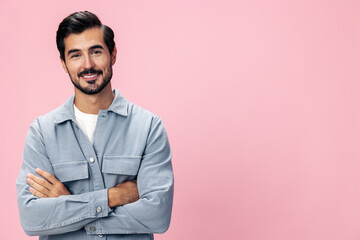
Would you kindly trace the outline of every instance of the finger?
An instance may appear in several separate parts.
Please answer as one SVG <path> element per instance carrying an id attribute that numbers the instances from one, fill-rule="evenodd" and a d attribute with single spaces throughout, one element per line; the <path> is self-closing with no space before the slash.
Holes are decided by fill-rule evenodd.
<path id="1" fill-rule="evenodd" d="M 27 180 L 27 182 L 32 188 L 45 195 L 48 196 L 49 190 L 46 188 L 42 186 L 36 182 L 32 180 L 29 178 L 27 178 L 26 182 Z"/>
<path id="2" fill-rule="evenodd" d="M 59 182 L 53 175 L 39 168 L 38 168 L 34 171 L 38 174 L 46 179 L 51 183 L 54 184 Z"/>
<path id="3" fill-rule="evenodd" d="M 29 190 L 33 195 L 39 198 L 46 198 L 49 197 L 44 194 L 40 192 L 35 189 L 30 187 Z"/>
<path id="4" fill-rule="evenodd" d="M 51 188 L 52 184 L 50 183 L 46 180 L 40 177 L 36 176 L 32 174 L 27 174 L 27 177 L 34 181 L 40 185 L 48 189 L 49 191 Z"/>

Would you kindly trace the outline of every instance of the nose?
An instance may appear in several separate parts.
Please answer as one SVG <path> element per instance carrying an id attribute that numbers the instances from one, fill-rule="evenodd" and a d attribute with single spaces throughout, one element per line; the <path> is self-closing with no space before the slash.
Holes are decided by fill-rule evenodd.
<path id="1" fill-rule="evenodd" d="M 93 68 L 95 64 L 94 63 L 93 59 L 88 55 L 84 55 L 83 66 L 84 69 L 89 69 Z"/>

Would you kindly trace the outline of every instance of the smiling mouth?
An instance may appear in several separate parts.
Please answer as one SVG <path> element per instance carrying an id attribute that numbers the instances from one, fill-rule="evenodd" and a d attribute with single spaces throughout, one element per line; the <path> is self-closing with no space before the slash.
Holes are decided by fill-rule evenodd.
<path id="1" fill-rule="evenodd" d="M 94 83 L 97 79 L 102 73 L 102 71 L 100 70 L 90 69 L 88 69 L 83 71 L 78 74 L 78 77 L 82 78 L 84 80 L 89 83 Z"/>
<path id="2" fill-rule="evenodd" d="M 100 74 L 97 73 L 93 74 L 85 74 L 80 76 L 85 80 L 90 83 L 91 82 L 97 79 L 99 75 Z"/>

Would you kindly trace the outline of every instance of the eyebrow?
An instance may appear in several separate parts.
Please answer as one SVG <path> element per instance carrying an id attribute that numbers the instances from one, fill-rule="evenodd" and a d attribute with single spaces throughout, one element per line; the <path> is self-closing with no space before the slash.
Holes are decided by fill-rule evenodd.
<path id="1" fill-rule="evenodd" d="M 90 50 L 97 49 L 97 48 L 102 49 L 104 49 L 104 47 L 100 45 L 96 45 L 92 46 L 88 49 Z M 80 49 L 72 49 L 68 51 L 67 54 L 70 55 L 72 53 L 80 51 Z"/>
<path id="2" fill-rule="evenodd" d="M 67 55 L 71 55 L 69 54 L 80 51 L 79 49 L 72 49 L 68 51 Z"/>
<path id="3" fill-rule="evenodd" d="M 104 49 L 104 47 L 100 45 L 95 45 L 89 48 L 90 50 L 97 49 L 97 48 Z"/>

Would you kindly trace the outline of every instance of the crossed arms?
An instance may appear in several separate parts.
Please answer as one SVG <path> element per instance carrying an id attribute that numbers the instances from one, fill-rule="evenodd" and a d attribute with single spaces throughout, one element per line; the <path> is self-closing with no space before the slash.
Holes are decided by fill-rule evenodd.
<path id="1" fill-rule="evenodd" d="M 160 119 L 153 122 L 148 138 L 148 142 L 142 158 L 137 177 L 137 182 L 125 182 L 112 188 L 70 195 L 65 186 L 55 178 L 54 170 L 47 154 L 43 135 L 40 130 L 39 120 L 35 120 L 31 126 L 26 139 L 22 166 L 17 181 L 18 201 L 21 223 L 27 235 L 42 235 L 59 234 L 74 231 L 83 228 L 90 234 L 118 234 L 151 233 L 161 233 L 167 230 L 170 222 L 173 194 L 173 176 L 171 164 L 171 154 L 166 134 Z M 35 172 L 42 176 L 37 178 Z M 92 226 L 96 226 L 96 231 Z"/>
<path id="2" fill-rule="evenodd" d="M 39 175 L 43 177 L 43 178 L 37 176 L 33 174 L 27 174 L 27 182 L 30 186 L 29 191 L 35 196 L 39 198 L 43 198 L 58 197 L 67 195 L 71 195 L 65 185 L 58 180 L 51 174 L 39 168 L 34 171 Z M 139 198 L 136 179 L 131 181 L 128 181 L 118 184 L 114 187 L 108 189 L 108 204 L 110 208 L 112 208 L 120 206 L 137 201 Z"/>

